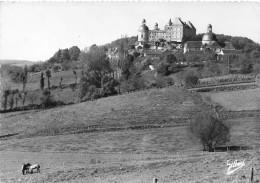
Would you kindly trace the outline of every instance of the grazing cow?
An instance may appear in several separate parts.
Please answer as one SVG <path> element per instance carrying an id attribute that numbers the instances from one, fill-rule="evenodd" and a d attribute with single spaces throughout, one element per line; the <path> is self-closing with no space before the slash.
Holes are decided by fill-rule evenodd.
<path id="1" fill-rule="evenodd" d="M 23 174 L 28 173 L 29 169 L 29 167 L 32 165 L 29 163 L 25 163 L 27 164 L 23 163 L 22 170 L 22 174 L 25 175 Z"/>
<path id="2" fill-rule="evenodd" d="M 36 164 L 32 165 L 29 167 L 29 172 L 32 173 L 33 173 L 33 170 L 36 169 L 38 174 L 39 171 L 40 173 L 40 165 Z"/>

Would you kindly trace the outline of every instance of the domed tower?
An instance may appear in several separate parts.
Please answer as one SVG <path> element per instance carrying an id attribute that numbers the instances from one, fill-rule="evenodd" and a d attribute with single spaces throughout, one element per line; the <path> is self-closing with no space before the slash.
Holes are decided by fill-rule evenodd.
<path id="1" fill-rule="evenodd" d="M 149 42 L 149 29 L 146 25 L 146 21 L 147 20 L 143 19 L 142 24 L 139 28 L 138 31 L 138 42 L 140 42 L 142 44 L 146 42 Z"/>
<path id="2" fill-rule="evenodd" d="M 202 38 L 202 43 L 204 44 L 208 44 L 213 41 L 217 41 L 216 35 L 213 33 L 212 32 L 212 26 L 210 23 L 207 28 L 207 33 L 204 34 Z"/>

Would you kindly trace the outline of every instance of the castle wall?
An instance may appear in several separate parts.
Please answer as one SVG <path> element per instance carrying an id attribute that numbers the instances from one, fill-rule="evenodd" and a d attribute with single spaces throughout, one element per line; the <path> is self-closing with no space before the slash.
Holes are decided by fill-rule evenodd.
<path id="1" fill-rule="evenodd" d="M 192 29 L 188 29 L 186 28 L 182 25 L 174 25 L 170 26 L 167 26 L 166 25 L 165 30 L 150 30 L 149 33 L 149 41 L 152 42 L 158 41 L 159 39 L 163 39 L 167 41 L 182 42 L 184 37 L 191 37 L 196 35 L 196 31 L 195 31 Z"/>

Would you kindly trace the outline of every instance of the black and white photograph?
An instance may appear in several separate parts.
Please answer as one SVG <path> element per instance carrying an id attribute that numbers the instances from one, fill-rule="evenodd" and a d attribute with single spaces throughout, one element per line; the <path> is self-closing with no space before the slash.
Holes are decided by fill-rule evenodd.
<path id="1" fill-rule="evenodd" d="M 155 183 L 260 183 L 260 6 L 260 2 L 196 1 L 129 1 L 121 2 L 87 1 L 55 1 L 29 2 L 1 1 L 0 6 L 0 183 Z"/>

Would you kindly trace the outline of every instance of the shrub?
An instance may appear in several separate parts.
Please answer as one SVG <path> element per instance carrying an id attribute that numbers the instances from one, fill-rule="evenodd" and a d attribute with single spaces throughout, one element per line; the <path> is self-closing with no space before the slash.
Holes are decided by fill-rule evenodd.
<path id="1" fill-rule="evenodd" d="M 154 85 L 156 86 L 154 87 L 161 88 L 173 85 L 174 83 L 173 79 L 169 77 L 165 76 L 158 76 L 160 77 L 156 77 Z"/>
<path id="2" fill-rule="evenodd" d="M 186 76 L 184 80 L 184 81 L 186 85 L 186 86 L 191 87 L 195 86 L 195 84 L 196 86 L 199 80 L 199 78 L 197 76 L 193 75 L 188 75 L 190 76 Z"/>
<path id="3" fill-rule="evenodd" d="M 189 126 L 189 130 L 193 136 L 195 136 L 200 142 L 203 146 L 203 150 L 206 151 L 212 152 L 214 148 L 215 147 L 220 144 L 223 143 L 227 142 L 229 139 L 229 134 L 230 134 L 228 126 L 222 121 L 218 118 L 213 116 L 213 115 L 206 113 L 199 113 L 191 120 Z"/>
<path id="4" fill-rule="evenodd" d="M 55 102 L 52 96 L 51 97 L 51 92 L 47 90 L 44 90 L 42 94 L 42 97 L 40 98 L 41 102 L 43 108 L 53 107 L 55 104 Z"/>
<path id="5" fill-rule="evenodd" d="M 166 64 L 162 62 L 159 64 L 158 65 L 156 68 L 158 74 L 161 75 L 167 75 L 168 73 L 168 67 L 170 67 Z"/>

